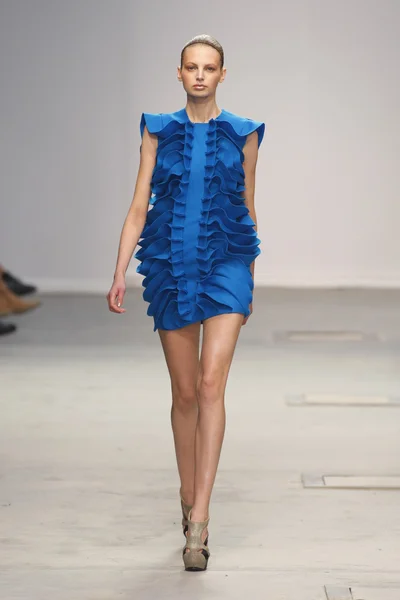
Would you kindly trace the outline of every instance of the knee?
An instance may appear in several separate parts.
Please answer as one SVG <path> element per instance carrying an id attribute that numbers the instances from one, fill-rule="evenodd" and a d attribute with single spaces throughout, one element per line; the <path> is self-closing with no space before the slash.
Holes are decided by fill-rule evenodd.
<path id="1" fill-rule="evenodd" d="M 196 388 L 193 384 L 193 386 L 172 385 L 172 393 L 173 407 L 182 410 L 191 410 L 198 402 Z"/>
<path id="2" fill-rule="evenodd" d="M 223 398 L 223 387 L 220 376 L 216 372 L 208 371 L 210 372 L 205 372 L 200 375 L 197 384 L 197 394 L 200 405 L 212 405 L 219 401 Z"/>

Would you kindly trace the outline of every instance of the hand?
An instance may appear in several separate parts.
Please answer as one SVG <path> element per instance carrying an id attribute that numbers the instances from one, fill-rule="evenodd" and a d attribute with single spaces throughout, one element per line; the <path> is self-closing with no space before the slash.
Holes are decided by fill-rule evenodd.
<path id="1" fill-rule="evenodd" d="M 120 313 L 126 312 L 126 309 L 122 308 L 122 306 L 126 289 L 125 278 L 120 276 L 115 278 L 112 286 L 107 296 L 108 305 L 111 312 Z"/>
<path id="2" fill-rule="evenodd" d="M 252 302 L 249 306 L 250 314 L 246 317 L 244 317 L 243 321 L 242 326 L 246 324 L 249 318 L 253 311 L 253 304 Z"/>

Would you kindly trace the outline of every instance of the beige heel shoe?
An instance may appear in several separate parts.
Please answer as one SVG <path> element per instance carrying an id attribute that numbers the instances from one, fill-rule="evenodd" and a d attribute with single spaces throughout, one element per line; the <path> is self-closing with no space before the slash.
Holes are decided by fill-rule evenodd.
<path id="1" fill-rule="evenodd" d="M 182 519 L 182 523 L 183 533 L 186 539 L 186 535 L 188 528 L 188 515 L 193 506 L 186 504 L 182 496 L 181 491 L 180 493 L 181 505 L 183 518 Z"/>
<path id="2" fill-rule="evenodd" d="M 39 306 L 40 302 L 36 300 L 25 301 L 8 289 L 4 282 L 0 278 L 0 316 L 5 316 L 12 313 L 22 313 L 28 310 L 30 310 Z"/>
<path id="3" fill-rule="evenodd" d="M 201 537 L 202 533 L 209 523 L 210 517 L 208 517 L 204 522 L 195 522 L 191 521 L 191 509 L 188 515 L 188 526 L 187 541 L 183 550 L 183 560 L 186 571 L 203 571 L 207 569 L 208 560 L 210 556 L 210 551 L 207 545 L 209 536 L 202 542 Z"/>

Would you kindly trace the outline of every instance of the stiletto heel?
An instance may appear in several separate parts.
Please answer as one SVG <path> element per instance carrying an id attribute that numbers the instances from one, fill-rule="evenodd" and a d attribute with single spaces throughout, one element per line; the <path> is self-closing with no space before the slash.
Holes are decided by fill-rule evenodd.
<path id="1" fill-rule="evenodd" d="M 190 505 L 186 504 L 183 498 L 181 492 L 180 495 L 181 500 L 182 516 L 183 514 L 182 522 L 183 534 L 186 539 L 186 535 L 188 528 L 188 515 L 191 509 L 192 509 L 192 505 Z"/>
<path id="2" fill-rule="evenodd" d="M 188 515 L 188 527 L 187 540 L 183 552 L 183 559 L 186 571 L 203 571 L 207 569 L 208 560 L 210 556 L 210 551 L 207 545 L 209 536 L 208 535 L 204 542 L 201 540 L 201 536 L 204 530 L 209 524 L 210 517 L 201 522 L 193 522 L 191 519 L 191 509 Z"/>

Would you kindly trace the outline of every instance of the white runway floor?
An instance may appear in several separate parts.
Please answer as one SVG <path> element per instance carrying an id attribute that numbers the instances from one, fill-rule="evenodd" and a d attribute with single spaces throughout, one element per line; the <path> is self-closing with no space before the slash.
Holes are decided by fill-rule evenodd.
<path id="1" fill-rule="evenodd" d="M 181 556 L 184 543 L 180 522 L 179 484 L 170 421 L 169 379 L 159 340 L 138 289 L 128 291 L 125 316 L 108 313 L 105 298 L 97 296 L 43 295 L 40 309 L 8 320 L 18 324 L 18 333 L 0 339 L 0 599 L 5 600 L 222 600 L 265 599 L 274 600 L 400 600 L 400 291 L 290 291 L 258 288 L 255 294 L 254 313 L 242 331 L 231 369 L 226 396 L 227 428 L 210 509 L 210 565 L 205 573 L 185 573 Z M 372 335 L 361 341 L 288 341 L 279 335 L 285 331 L 356 331 Z M 331 394 L 338 405 L 292 404 L 289 399 L 309 394 Z M 334 477 L 355 476 L 361 487 L 304 487 L 304 480 L 347 483 Z M 356 396 L 356 403 L 377 395 L 377 405 L 348 405 L 342 396 Z M 362 477 L 378 477 L 373 488 L 370 480 Z M 380 489 L 389 481 L 393 489 Z"/>

